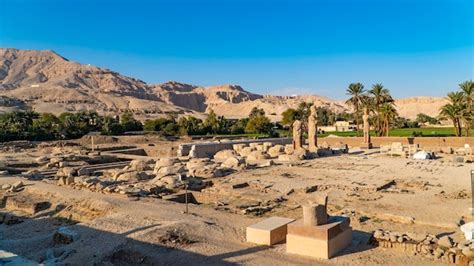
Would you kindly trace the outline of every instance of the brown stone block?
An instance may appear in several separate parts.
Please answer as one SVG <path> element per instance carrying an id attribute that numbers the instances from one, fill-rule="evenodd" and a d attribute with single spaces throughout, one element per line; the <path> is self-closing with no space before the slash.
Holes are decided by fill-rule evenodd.
<path id="1" fill-rule="evenodd" d="M 313 257 L 316 258 L 328 259 L 333 257 L 339 252 L 348 246 L 349 246 L 352 240 L 352 228 L 348 226 L 348 228 L 336 236 L 329 240 L 324 240 L 316 238 L 302 236 L 300 235 L 294 235 L 289 233 L 287 236 L 287 252 L 289 253 Z"/>
<path id="2" fill-rule="evenodd" d="M 278 217 L 272 217 L 255 224 L 247 227 L 246 232 L 246 236 L 247 242 L 250 242 L 263 245 L 273 245 L 279 243 L 285 242 L 287 233 L 287 224 L 292 222 L 295 220 L 293 219 Z"/>
<path id="3" fill-rule="evenodd" d="M 326 241 L 335 237 L 346 229 L 350 227 L 350 219 L 346 217 L 338 216 L 334 216 L 329 218 L 329 223 L 323 225 L 313 226 L 308 226 L 304 225 L 303 221 L 299 220 L 288 224 L 288 234 L 298 235 L 301 236 L 314 238 L 323 240 L 327 240 Z"/>

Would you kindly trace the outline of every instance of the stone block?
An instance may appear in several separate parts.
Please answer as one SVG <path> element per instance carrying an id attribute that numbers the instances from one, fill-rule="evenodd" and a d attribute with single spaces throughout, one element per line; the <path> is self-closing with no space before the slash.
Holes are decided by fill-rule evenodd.
<path id="1" fill-rule="evenodd" d="M 255 224 L 247 227 L 246 232 L 246 236 L 247 242 L 255 243 L 262 245 L 273 245 L 279 243 L 285 242 L 287 233 L 287 225 L 295 220 L 293 219 L 278 217 L 272 217 Z"/>
<path id="2" fill-rule="evenodd" d="M 5 209 L 10 211 L 14 210 L 15 211 L 20 211 L 30 215 L 34 215 L 39 212 L 47 209 L 52 205 L 48 202 L 39 200 L 32 198 L 27 197 L 23 196 L 17 195 L 16 196 L 8 197 L 5 204 Z"/>
<path id="3" fill-rule="evenodd" d="M 352 240 L 352 228 L 348 227 L 343 231 L 334 236 L 329 240 L 307 236 L 298 235 L 289 233 L 287 235 L 287 252 L 289 253 L 323 259 L 329 259 L 335 256 L 339 252 L 348 246 L 349 246 Z"/>

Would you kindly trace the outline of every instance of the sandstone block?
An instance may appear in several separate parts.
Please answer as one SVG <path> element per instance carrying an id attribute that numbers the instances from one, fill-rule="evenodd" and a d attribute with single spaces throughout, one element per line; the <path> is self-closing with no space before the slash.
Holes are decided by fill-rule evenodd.
<path id="1" fill-rule="evenodd" d="M 287 225 L 295 220 L 292 219 L 279 217 L 271 217 L 256 224 L 249 226 L 246 231 L 246 236 L 247 242 L 255 243 L 262 245 L 272 245 L 284 242 L 286 238 L 287 232 Z"/>
<path id="2" fill-rule="evenodd" d="M 336 254 L 348 246 L 349 246 L 352 240 L 352 229 L 353 228 L 349 227 L 335 236 L 328 240 L 324 239 L 287 233 L 287 252 L 294 254 L 308 256 L 316 258 L 327 259 L 334 257 Z"/>

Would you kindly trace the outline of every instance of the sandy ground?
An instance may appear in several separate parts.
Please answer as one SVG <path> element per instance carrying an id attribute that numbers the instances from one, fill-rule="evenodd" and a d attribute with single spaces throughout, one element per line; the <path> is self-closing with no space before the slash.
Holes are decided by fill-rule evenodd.
<path id="1" fill-rule="evenodd" d="M 190 204 L 190 214 L 184 213 L 185 205 L 152 198 L 130 199 L 122 195 L 103 194 L 61 186 L 49 181 L 24 181 L 27 187 L 16 195 L 47 200 L 52 204 L 51 208 L 31 216 L 24 213 L 13 213 L 22 217 L 23 222 L 15 225 L 0 225 L 0 249 L 20 255 L 37 262 L 45 260 L 48 252 L 57 257 L 63 256 L 61 262 L 76 265 L 113 265 L 153 264 L 170 265 L 190 264 L 205 265 L 221 264 L 280 265 L 306 264 L 317 265 L 333 264 L 368 265 L 380 264 L 391 265 L 434 265 L 440 263 L 388 249 L 375 248 L 368 243 L 373 230 L 380 228 L 402 232 L 432 233 L 436 235 L 449 234 L 455 239 L 463 238 L 457 225 L 472 219 L 467 210 L 471 205 L 470 188 L 470 164 L 453 164 L 450 157 L 431 161 L 418 161 L 381 155 L 375 151 L 368 154 L 356 151 L 339 156 L 319 158 L 292 164 L 283 164 L 242 170 L 227 176 L 213 179 L 214 186 L 194 195 L 201 205 Z M 287 254 L 284 244 L 268 247 L 261 247 L 245 242 L 245 227 L 271 216 L 301 218 L 301 205 L 310 200 L 329 194 L 329 214 L 334 215 L 348 215 L 354 230 L 352 245 L 338 256 L 330 260 L 319 260 Z M 53 234 L 59 227 L 67 225 L 79 234 L 79 238 L 69 245 L 53 244 Z M 242 205 L 262 204 L 269 201 L 272 210 L 261 215 L 242 214 Z M 19 164 L 28 162 L 28 153 L 0 154 L 0 161 L 15 161 Z M 0 178 L 0 184 L 10 184 L 22 178 L 10 176 Z M 244 188 L 229 188 L 228 184 L 237 184 L 248 183 Z"/>

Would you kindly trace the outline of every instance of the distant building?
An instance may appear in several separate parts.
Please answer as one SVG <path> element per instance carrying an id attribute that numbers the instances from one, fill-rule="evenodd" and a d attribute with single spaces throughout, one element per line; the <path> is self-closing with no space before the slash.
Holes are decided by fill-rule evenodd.
<path id="1" fill-rule="evenodd" d="M 356 126 L 353 122 L 353 121 L 338 120 L 331 126 L 319 126 L 318 129 L 319 131 L 324 132 L 335 132 L 333 131 L 339 132 L 343 132 L 356 131 Z"/>
<path id="2" fill-rule="evenodd" d="M 351 121 L 346 121 L 340 120 L 342 121 L 336 121 L 334 125 L 335 129 L 335 131 L 341 132 L 352 131 L 356 131 L 356 125 Z"/>

